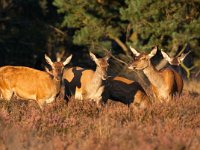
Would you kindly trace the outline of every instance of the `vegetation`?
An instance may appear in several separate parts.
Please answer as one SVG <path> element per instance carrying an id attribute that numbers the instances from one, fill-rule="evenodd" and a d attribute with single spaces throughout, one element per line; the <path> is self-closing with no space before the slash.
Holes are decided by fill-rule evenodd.
<path id="1" fill-rule="evenodd" d="M 153 46 L 158 45 L 159 49 L 163 48 L 170 55 L 178 54 L 181 51 L 187 52 L 192 51 L 185 62 L 184 69 L 190 74 L 190 67 L 194 65 L 196 69 L 196 75 L 192 77 L 197 78 L 200 74 L 199 68 L 200 64 L 200 0 L 169 0 L 165 1 L 157 0 L 25 0 L 0 0 L 0 66 L 7 65 L 18 65 L 29 66 L 40 69 L 44 69 L 44 53 L 48 53 L 51 58 L 56 56 L 56 53 L 64 51 L 66 56 L 73 53 L 73 66 L 78 65 L 84 67 L 93 67 L 91 61 L 88 57 L 88 51 L 93 51 L 95 54 L 104 55 L 105 51 L 112 49 L 112 58 L 109 69 L 116 69 L 114 73 L 125 72 L 124 66 L 121 60 L 126 63 L 130 61 L 132 55 L 129 51 L 129 44 L 142 51 L 149 51 Z M 67 105 L 63 99 L 59 99 L 54 103 L 46 106 L 42 113 L 37 104 L 33 101 L 20 100 L 15 98 L 10 102 L 0 101 L 0 149 L 78 149 L 178 149 L 200 149 L 200 134 L 199 129 L 200 119 L 200 92 L 199 81 L 195 80 L 185 84 L 185 88 L 181 97 L 175 97 L 175 100 L 166 104 L 154 104 L 146 110 L 135 111 L 120 103 L 109 101 L 109 103 L 100 109 L 96 107 L 96 104 L 88 101 L 83 102 L 75 101 L 72 97 Z M 159 53 L 156 58 L 156 64 L 162 59 Z M 117 70 L 118 66 L 122 67 Z"/>
<path id="2" fill-rule="evenodd" d="M 109 101 L 109 102 L 106 106 L 99 110 L 94 103 L 87 101 L 84 102 L 76 101 L 72 98 L 67 105 L 63 100 L 59 99 L 54 103 L 46 106 L 43 112 L 41 112 L 37 104 L 33 101 L 22 101 L 14 99 L 9 103 L 0 100 L 0 147 L 2 150 L 9 149 L 40 149 L 99 149 L 124 149 L 171 149 L 175 150 L 186 149 L 190 149 L 195 150 L 200 148 L 200 134 L 199 129 L 200 119 L 200 107 L 199 85 L 196 81 L 193 83 L 186 84 L 185 89 L 191 88 L 191 91 L 185 90 L 183 94 L 180 98 L 176 97 L 175 100 L 167 104 L 155 104 L 147 109 L 147 110 L 135 111 L 123 104 Z"/>
<path id="3" fill-rule="evenodd" d="M 196 58 L 188 62 L 186 60 L 186 66 L 199 65 L 200 51 L 200 12 L 199 14 L 200 2 L 196 0 L 189 1 L 185 0 L 169 0 L 164 2 L 160 0 L 102 0 L 96 0 L 92 1 L 88 0 L 49 0 L 30 0 L 25 2 L 21 0 L 16 1 L 12 0 L 2 0 L 0 3 L 0 51 L 1 56 L 0 65 L 8 64 L 29 65 L 37 68 L 41 68 L 40 64 L 43 60 L 43 54 L 47 52 L 54 57 L 57 51 L 65 51 L 67 55 L 73 53 L 81 57 L 79 62 L 84 62 L 85 56 L 89 50 L 102 55 L 105 53 L 105 49 L 111 49 L 113 53 L 116 57 L 128 62 L 130 59 L 129 44 L 134 47 L 143 51 L 149 51 L 151 47 L 158 45 L 160 50 L 162 48 L 173 55 L 179 52 L 182 48 L 186 51 L 191 50 L 192 52 L 191 57 Z M 77 64 L 76 60 L 73 64 Z"/>

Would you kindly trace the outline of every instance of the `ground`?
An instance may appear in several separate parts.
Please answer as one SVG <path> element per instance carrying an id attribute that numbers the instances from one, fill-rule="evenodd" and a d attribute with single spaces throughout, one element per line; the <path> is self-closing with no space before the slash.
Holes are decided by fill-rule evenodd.
<path id="1" fill-rule="evenodd" d="M 109 101 L 107 105 L 99 109 L 96 104 L 88 101 L 82 102 L 71 99 L 67 105 L 62 99 L 57 99 L 57 101 L 52 104 L 46 106 L 42 112 L 34 101 L 25 101 L 13 99 L 9 104 L 4 101 L 0 101 L 0 150 L 13 150 L 34 149 L 41 150 L 46 149 L 51 150 L 74 149 L 89 150 L 87 149 L 114 150 L 125 150 L 129 149 L 133 150 L 164 149 L 181 150 L 188 149 L 195 150 L 200 149 L 200 95 L 198 90 L 200 90 L 199 83 L 195 82 L 189 82 L 189 84 L 185 84 L 185 88 L 181 97 L 175 97 L 174 101 L 164 104 L 155 104 L 147 109 L 145 110 L 135 111 L 120 103 Z"/>

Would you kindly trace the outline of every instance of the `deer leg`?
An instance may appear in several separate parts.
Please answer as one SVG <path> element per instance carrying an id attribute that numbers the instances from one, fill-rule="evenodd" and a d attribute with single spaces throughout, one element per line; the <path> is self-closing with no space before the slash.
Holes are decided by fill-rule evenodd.
<path id="1" fill-rule="evenodd" d="M 55 97 L 50 97 L 50 98 L 45 100 L 45 101 L 47 104 L 52 103 L 55 99 Z"/>
<path id="2" fill-rule="evenodd" d="M 1 90 L 1 95 L 4 100 L 10 101 L 12 97 L 13 93 L 13 91 L 9 90 Z"/>
<path id="3" fill-rule="evenodd" d="M 99 102 L 102 101 L 102 94 L 104 90 L 104 86 L 101 86 L 97 91 L 94 97 L 95 102 L 96 100 L 97 105 L 99 105 Z"/>
<path id="4" fill-rule="evenodd" d="M 81 100 L 82 101 L 83 100 L 83 96 L 82 89 L 77 87 L 76 86 L 75 95 L 75 99 L 77 100 Z"/>
<path id="5" fill-rule="evenodd" d="M 37 101 L 38 104 L 41 110 L 43 110 L 44 105 L 45 101 L 46 100 L 41 99 Z"/>

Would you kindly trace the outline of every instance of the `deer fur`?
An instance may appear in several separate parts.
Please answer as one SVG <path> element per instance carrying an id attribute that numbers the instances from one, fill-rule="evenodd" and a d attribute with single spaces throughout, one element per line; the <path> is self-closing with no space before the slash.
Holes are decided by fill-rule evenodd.
<path id="1" fill-rule="evenodd" d="M 173 96 L 173 95 L 177 93 L 179 96 L 182 92 L 183 86 L 183 80 L 181 76 L 176 72 L 173 70 L 168 68 L 160 70 L 157 70 L 152 64 L 150 60 L 156 53 L 157 51 L 157 47 L 154 47 L 149 54 L 141 53 L 140 53 L 134 49 L 135 48 L 130 47 L 131 50 L 135 56 L 134 60 L 129 65 L 129 69 L 131 69 L 142 70 L 149 80 L 151 84 L 152 91 L 156 101 L 164 102 L 165 101 L 169 102 L 168 101 L 172 100 Z"/>
<path id="2" fill-rule="evenodd" d="M 46 72 L 27 67 L 21 66 L 5 66 L 0 68 L 0 92 L 4 100 L 10 101 L 13 95 L 15 95 L 23 99 L 29 100 L 36 100 L 42 110 L 44 104 L 53 102 L 60 91 L 64 66 L 68 64 L 70 61 L 72 57 L 72 55 L 67 58 L 64 62 L 55 62 L 53 63 L 50 58 L 46 55 L 45 54 L 45 58 L 47 62 L 52 68 L 52 73 L 50 74 Z"/>
<path id="3" fill-rule="evenodd" d="M 119 101 L 134 108 L 139 109 L 148 108 L 146 107 L 150 106 L 151 102 L 144 90 L 139 83 L 120 76 L 115 76 L 117 77 L 112 77 L 107 79 L 103 96 L 104 103 L 105 102 L 109 99 Z"/>
<path id="4" fill-rule="evenodd" d="M 72 93 L 66 93 L 66 95 L 70 95 L 70 96 L 74 94 L 75 95 L 75 99 L 80 100 L 82 100 L 87 99 L 96 101 L 97 105 L 102 99 L 102 94 L 104 90 L 104 86 L 102 83 L 103 80 L 106 80 L 107 76 L 107 68 L 109 64 L 107 62 L 110 56 L 108 55 L 103 58 L 96 58 L 96 56 L 92 53 L 90 51 L 90 56 L 97 66 L 95 71 L 88 69 L 84 69 L 80 67 L 75 67 L 65 70 L 64 73 L 63 77 L 66 91 L 70 91 Z"/>

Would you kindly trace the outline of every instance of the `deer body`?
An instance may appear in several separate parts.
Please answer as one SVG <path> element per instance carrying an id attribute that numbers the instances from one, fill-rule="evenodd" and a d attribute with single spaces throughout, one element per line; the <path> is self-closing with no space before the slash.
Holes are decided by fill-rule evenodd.
<path id="1" fill-rule="evenodd" d="M 141 87 L 139 83 L 125 78 L 124 77 L 116 76 L 118 77 L 109 78 L 107 81 L 107 86 L 105 86 L 104 99 L 104 101 L 107 101 L 108 98 L 114 100 L 119 101 L 125 104 L 138 108 L 145 108 L 149 106 L 151 104 L 149 99 L 143 88 Z"/>
<path id="2" fill-rule="evenodd" d="M 67 91 L 70 91 L 72 95 L 73 94 L 75 95 L 75 99 L 80 100 L 89 99 L 97 101 L 100 101 L 102 97 L 101 97 L 104 87 L 102 84 L 102 80 L 100 76 L 99 74 L 98 76 L 98 72 L 92 71 L 94 70 L 85 69 L 78 67 L 74 67 L 69 69 L 64 72 L 64 80 Z"/>
<path id="3" fill-rule="evenodd" d="M 13 94 L 14 94 L 19 97 L 26 99 L 30 99 L 37 100 L 40 104 L 41 102 L 39 101 L 45 101 L 48 103 L 52 101 L 55 98 L 59 91 L 60 85 L 60 81 L 56 81 L 52 79 L 49 74 L 42 71 L 41 71 L 26 67 L 14 66 L 7 66 L 0 69 L 0 76 L 1 80 L 0 85 L 0 90 L 5 100 L 10 100 Z"/>
<path id="4" fill-rule="evenodd" d="M 151 63 L 148 67 L 143 70 L 144 74 L 146 75 L 149 80 L 150 81 L 152 90 L 155 97 L 161 102 L 165 101 L 163 100 L 169 101 L 171 100 L 173 95 L 176 93 L 179 95 L 181 94 L 183 87 L 183 81 L 180 75 L 175 71 L 168 68 L 158 71 Z"/>
<path id="5" fill-rule="evenodd" d="M 60 91 L 62 79 L 62 76 L 64 67 L 61 62 L 58 62 L 54 63 L 49 60 L 51 59 L 46 57 L 53 68 L 53 72 L 52 74 L 42 71 L 27 67 L 19 66 L 5 66 L 0 68 L 0 92 L 2 96 L 2 98 L 9 101 L 12 97 L 14 95 L 21 98 L 25 99 L 36 100 L 40 107 L 41 109 L 45 103 L 50 103 L 54 101 L 57 95 Z M 71 59 L 71 56 L 67 61 L 63 63 L 64 64 L 68 63 Z"/>
<path id="6" fill-rule="evenodd" d="M 178 93 L 180 95 L 182 91 L 183 87 L 183 81 L 181 77 L 178 73 L 173 70 L 168 68 L 161 70 L 157 70 L 151 63 L 150 58 L 151 58 L 155 55 L 157 51 L 157 47 L 153 49 L 152 50 L 150 54 L 138 53 L 135 49 L 131 48 L 132 51 L 136 56 L 132 63 L 129 65 L 129 69 L 143 70 L 144 74 L 146 75 L 150 82 L 153 94 L 157 101 L 163 102 L 164 101 L 168 101 L 172 100 L 174 94 Z"/>
<path id="7" fill-rule="evenodd" d="M 97 59 L 94 54 L 91 53 L 90 55 L 97 65 L 97 66 L 95 71 L 88 69 L 84 69 L 80 67 L 74 67 L 64 71 L 64 76 L 63 76 L 66 89 L 66 91 L 70 91 L 72 93 L 67 93 L 67 95 L 75 94 L 75 99 L 80 100 L 82 100 L 87 99 L 96 101 L 97 105 L 102 98 L 102 94 L 104 89 L 104 85 L 102 84 L 102 80 L 105 80 L 107 73 L 106 74 L 108 64 L 107 62 L 108 58 L 106 57 Z"/>

